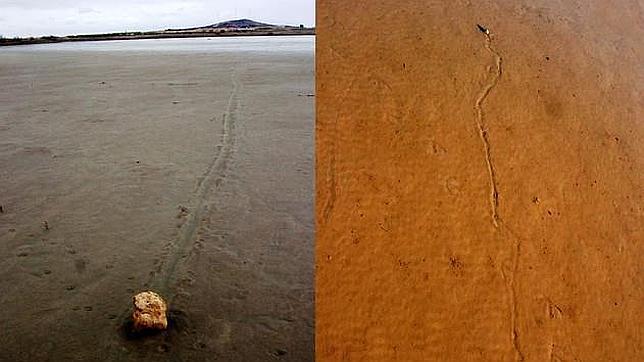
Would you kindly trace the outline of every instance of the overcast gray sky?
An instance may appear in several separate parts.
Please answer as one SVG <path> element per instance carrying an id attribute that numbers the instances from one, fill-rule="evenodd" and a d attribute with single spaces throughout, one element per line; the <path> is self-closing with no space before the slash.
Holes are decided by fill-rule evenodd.
<path id="1" fill-rule="evenodd" d="M 60 35 L 125 31 L 154 30 L 207 25 L 221 21 L 242 18 L 248 18 L 258 21 L 280 24 L 313 26 L 315 17 L 315 0 L 146 0 L 0 0 L 0 35 L 7 37 L 22 36 Z"/>

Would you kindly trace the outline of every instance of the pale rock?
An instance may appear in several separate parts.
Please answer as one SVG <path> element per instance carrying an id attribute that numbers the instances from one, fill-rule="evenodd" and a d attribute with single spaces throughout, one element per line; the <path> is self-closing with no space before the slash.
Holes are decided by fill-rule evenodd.
<path id="1" fill-rule="evenodd" d="M 134 309 L 132 317 L 134 330 L 138 331 L 151 330 L 165 330 L 167 327 L 167 319 L 166 315 L 167 309 L 167 305 L 161 296 L 154 292 L 150 291 L 138 293 L 133 298 Z"/>

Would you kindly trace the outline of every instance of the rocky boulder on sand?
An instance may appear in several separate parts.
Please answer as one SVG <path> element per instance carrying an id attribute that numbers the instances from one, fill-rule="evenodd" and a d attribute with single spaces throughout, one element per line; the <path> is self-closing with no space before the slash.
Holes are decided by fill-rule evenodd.
<path id="1" fill-rule="evenodd" d="M 151 291 L 146 291 L 138 294 L 133 297 L 134 310 L 132 316 L 134 331 L 155 330 L 165 330 L 167 327 L 167 319 L 166 315 L 167 309 L 167 304 L 160 295 Z"/>

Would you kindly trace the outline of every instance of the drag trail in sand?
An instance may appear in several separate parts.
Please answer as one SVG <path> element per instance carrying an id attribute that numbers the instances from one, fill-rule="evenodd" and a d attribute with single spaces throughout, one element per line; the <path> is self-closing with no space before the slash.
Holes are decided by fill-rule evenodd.
<path id="1" fill-rule="evenodd" d="M 23 361 L 52 359 L 59 360 L 197 360 L 217 358 L 225 360 L 254 360 L 277 357 L 309 361 L 313 354 L 313 103 L 313 37 L 275 38 L 265 39 L 197 39 L 100 43 L 9 48 L 0 53 L 0 196 L 0 274 L 0 302 L 5 305 L 0 317 L 4 332 L 0 332 L 0 359 Z M 131 339 L 123 330 L 135 291 L 157 289 L 170 301 L 170 327 L 168 332 L 142 339 Z"/>
<path id="2" fill-rule="evenodd" d="M 320 360 L 502 360 L 507 361 L 642 360 L 642 345 L 637 320 L 641 312 L 642 204 L 642 19 L 637 2 L 578 2 L 490 1 L 419 2 L 414 0 L 354 2 L 330 0 L 318 4 L 317 23 L 316 208 L 316 354 Z"/>
<path id="3" fill-rule="evenodd" d="M 502 57 L 498 51 L 493 48 L 492 44 L 493 36 L 489 29 L 477 24 L 478 29 L 485 35 L 485 48 L 494 58 L 495 67 L 489 66 L 485 69 L 493 75 L 485 85 L 474 103 L 477 116 L 477 125 L 483 148 L 489 178 L 490 192 L 490 214 L 495 230 L 512 243 L 511 261 L 501 266 L 500 273 L 507 286 L 510 321 L 510 341 L 515 353 L 515 360 L 522 361 L 526 359 L 521 351 L 517 321 L 517 310 L 516 281 L 521 249 L 521 241 L 517 236 L 504 222 L 498 211 L 499 205 L 499 195 L 497 183 L 496 170 L 494 163 L 489 139 L 487 122 L 484 113 L 483 105 L 489 95 L 500 80 L 503 73 Z"/>
<path id="4" fill-rule="evenodd" d="M 184 217 L 184 222 L 180 227 L 176 240 L 172 241 L 167 247 L 167 253 L 160 262 L 157 270 L 158 274 L 153 274 L 153 278 L 150 284 L 152 288 L 157 289 L 167 295 L 169 291 L 169 284 L 180 259 L 186 256 L 197 243 L 194 239 L 202 217 L 208 210 L 205 204 L 206 194 L 214 192 L 226 177 L 226 163 L 234 149 L 235 141 L 235 123 L 239 110 L 239 101 L 238 97 L 239 85 L 236 76 L 236 70 L 233 70 L 231 75 L 232 83 L 232 88 L 227 107 L 222 119 L 223 125 L 219 143 L 214 148 L 213 159 L 203 175 L 199 179 L 189 207 L 180 206 L 180 212 L 179 217 Z"/>

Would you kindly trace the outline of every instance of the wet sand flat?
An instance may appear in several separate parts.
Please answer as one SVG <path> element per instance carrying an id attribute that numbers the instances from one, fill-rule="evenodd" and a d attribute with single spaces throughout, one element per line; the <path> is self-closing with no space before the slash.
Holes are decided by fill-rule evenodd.
<path id="1" fill-rule="evenodd" d="M 630 361 L 644 360 L 644 342 L 642 338 L 643 263 L 644 105 L 644 19 L 640 1 L 387 1 L 354 2 L 330 0 L 317 3 L 316 237 L 316 355 L 320 361 Z M 491 31 L 487 36 L 476 24 Z"/>
<path id="2" fill-rule="evenodd" d="M 216 360 L 311 360 L 313 353 L 313 41 L 310 37 L 300 49 L 236 51 L 229 45 L 226 51 L 145 50 L 137 43 L 137 50 L 49 50 L 25 48 L 0 53 L 0 231 L 0 346 L 0 359 L 17 361 L 50 360 Z M 152 288 L 170 300 L 170 329 L 165 333 L 140 340 L 123 333 L 133 293 Z"/>

